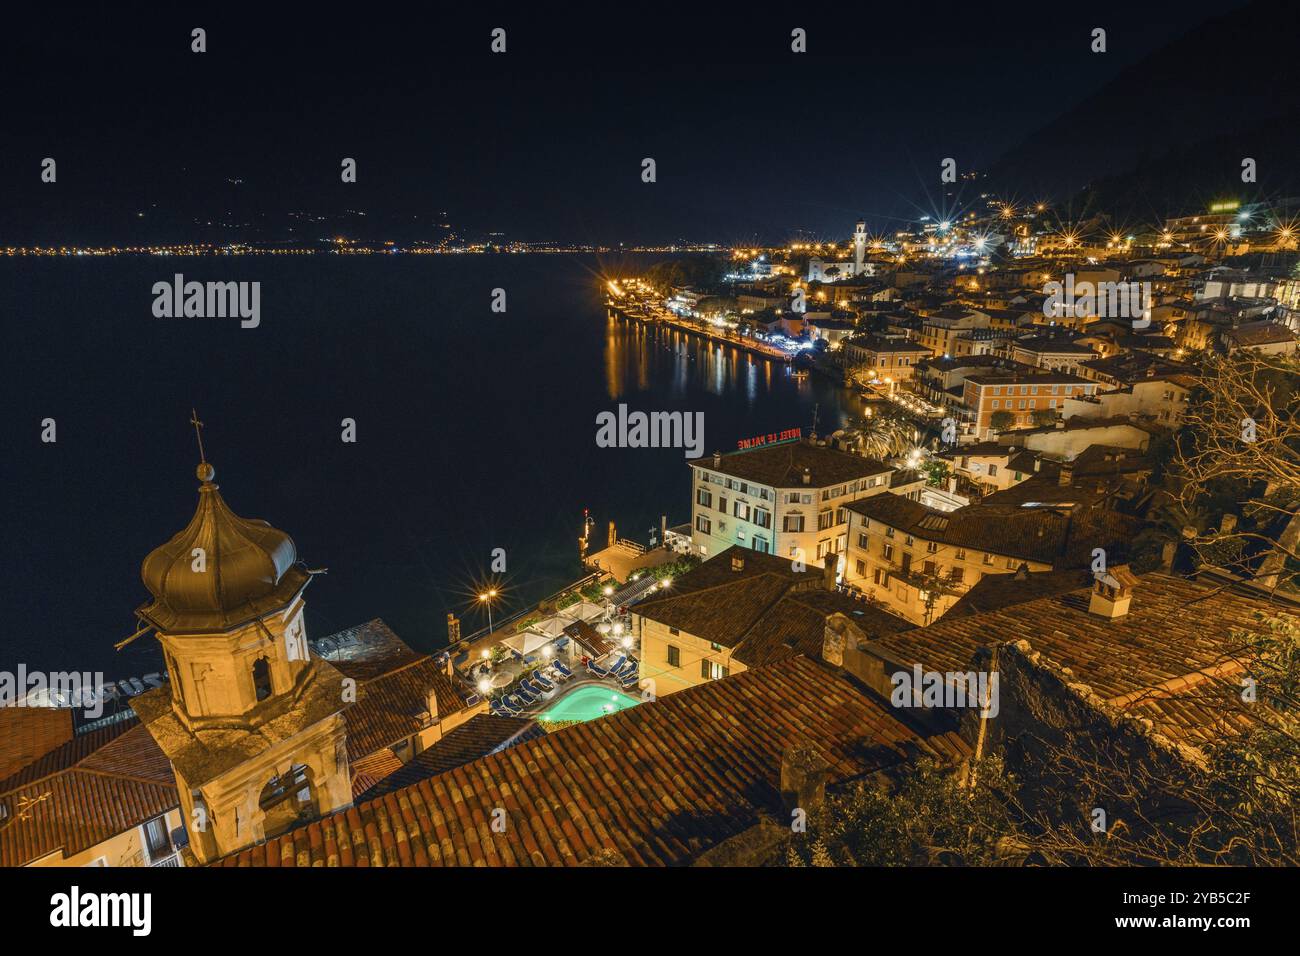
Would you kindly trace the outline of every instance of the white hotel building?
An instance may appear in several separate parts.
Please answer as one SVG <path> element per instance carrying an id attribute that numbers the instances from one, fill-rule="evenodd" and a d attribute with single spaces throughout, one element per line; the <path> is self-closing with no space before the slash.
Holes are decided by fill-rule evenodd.
<path id="1" fill-rule="evenodd" d="M 825 554 L 839 554 L 841 570 L 847 545 L 848 517 L 845 507 L 849 502 L 888 491 L 908 497 L 919 496 L 924 479 L 904 475 L 879 461 L 844 452 L 812 440 L 799 440 L 692 461 L 692 545 L 694 553 L 707 560 L 734 545 L 803 561 L 810 567 L 822 566 Z"/>

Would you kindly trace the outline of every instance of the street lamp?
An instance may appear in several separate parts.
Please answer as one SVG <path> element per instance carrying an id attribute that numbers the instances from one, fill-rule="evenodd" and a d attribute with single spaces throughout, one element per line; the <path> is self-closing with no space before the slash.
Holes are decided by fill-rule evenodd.
<path id="1" fill-rule="evenodd" d="M 493 588 L 479 594 L 478 597 L 479 601 L 486 604 L 489 618 L 489 635 L 493 632 L 492 613 L 492 601 L 498 596 L 498 591 Z"/>

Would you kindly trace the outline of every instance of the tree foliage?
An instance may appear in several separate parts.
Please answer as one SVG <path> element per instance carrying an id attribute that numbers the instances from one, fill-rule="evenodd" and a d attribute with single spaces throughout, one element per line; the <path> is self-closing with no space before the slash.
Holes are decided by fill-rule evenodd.
<path id="1" fill-rule="evenodd" d="M 1252 576 L 1267 587 L 1300 591 L 1300 381 L 1300 366 L 1291 358 L 1243 352 L 1230 357 L 1207 355 L 1179 430 L 1160 471 L 1165 518 L 1179 510 L 1190 518 L 1180 529 L 1165 528 L 1165 540 L 1180 540 L 1194 552 L 1197 566 L 1219 568 L 1240 577 Z"/>
<path id="2" fill-rule="evenodd" d="M 937 863 L 952 865 L 986 865 L 996 861 L 999 843 L 1015 831 L 1015 824 L 990 781 L 1005 784 L 1000 765 L 994 760 L 983 762 L 981 785 L 965 786 L 965 778 L 927 757 L 905 768 L 894 787 L 863 781 L 830 798 L 809 817 L 807 833 L 792 836 L 787 849 L 787 863 L 792 866 L 892 866 Z"/>

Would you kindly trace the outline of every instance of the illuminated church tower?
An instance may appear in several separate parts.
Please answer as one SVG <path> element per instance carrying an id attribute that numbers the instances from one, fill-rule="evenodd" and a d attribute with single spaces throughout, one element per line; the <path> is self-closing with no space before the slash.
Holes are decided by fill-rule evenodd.
<path id="1" fill-rule="evenodd" d="M 263 521 L 235 516 L 219 493 L 213 467 L 205 461 L 198 466 L 198 508 L 188 526 L 145 558 L 141 576 L 153 599 L 137 610 L 138 617 L 158 634 L 170 679 L 167 685 L 134 698 L 131 704 L 172 763 L 193 854 L 206 863 L 278 834 L 303 820 L 349 805 L 351 793 L 343 711 L 352 697 L 342 675 L 325 661 L 310 658 L 305 630 L 303 593 L 313 575 L 299 563 L 292 538 Z"/>
<path id="2" fill-rule="evenodd" d="M 867 241 L 866 226 L 865 221 L 859 220 L 856 224 L 853 240 L 854 256 L 854 276 L 860 276 L 864 274 L 864 269 Z"/>

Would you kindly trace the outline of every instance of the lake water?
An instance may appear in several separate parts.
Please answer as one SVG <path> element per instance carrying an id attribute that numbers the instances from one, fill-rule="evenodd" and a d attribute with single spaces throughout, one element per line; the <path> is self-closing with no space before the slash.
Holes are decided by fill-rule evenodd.
<path id="1" fill-rule="evenodd" d="M 157 669 L 156 641 L 148 637 L 117 653 L 111 645 L 135 631 L 134 610 L 147 596 L 138 574 L 144 555 L 185 526 L 195 509 L 197 448 L 188 418 L 197 406 L 207 453 L 226 502 L 241 516 L 263 518 L 291 534 L 305 563 L 330 570 L 308 589 L 307 629 L 315 637 L 380 616 L 416 648 L 434 649 L 445 641 L 445 613 L 461 614 L 467 631 L 487 623 L 472 595 L 488 574 L 494 547 L 507 550 L 503 615 L 551 593 L 582 574 L 577 548 L 584 508 L 591 509 L 598 544 L 613 519 L 620 535 L 644 542 L 665 512 L 671 525 L 689 520 L 690 490 L 685 458 L 679 449 L 604 449 L 595 445 L 596 416 L 624 402 L 631 410 L 705 412 L 705 452 L 734 449 L 739 440 L 792 427 L 809 428 L 817 404 L 821 432 L 840 424 L 842 391 L 815 377 L 797 383 L 786 366 L 674 332 L 609 318 L 604 307 L 602 275 L 634 270 L 654 258 L 541 255 L 462 256 L 0 259 L 0 312 L 5 332 L 3 635 L 0 668 L 103 670 L 109 680 Z M 154 318 L 152 286 L 180 272 L 190 281 L 261 281 L 261 326 L 243 330 L 238 319 Z M 41 443 L 41 421 L 56 419 L 57 442 Z M 340 441 L 344 417 L 356 420 L 356 443 Z M 495 288 L 506 289 L 506 313 L 489 309 Z"/>

